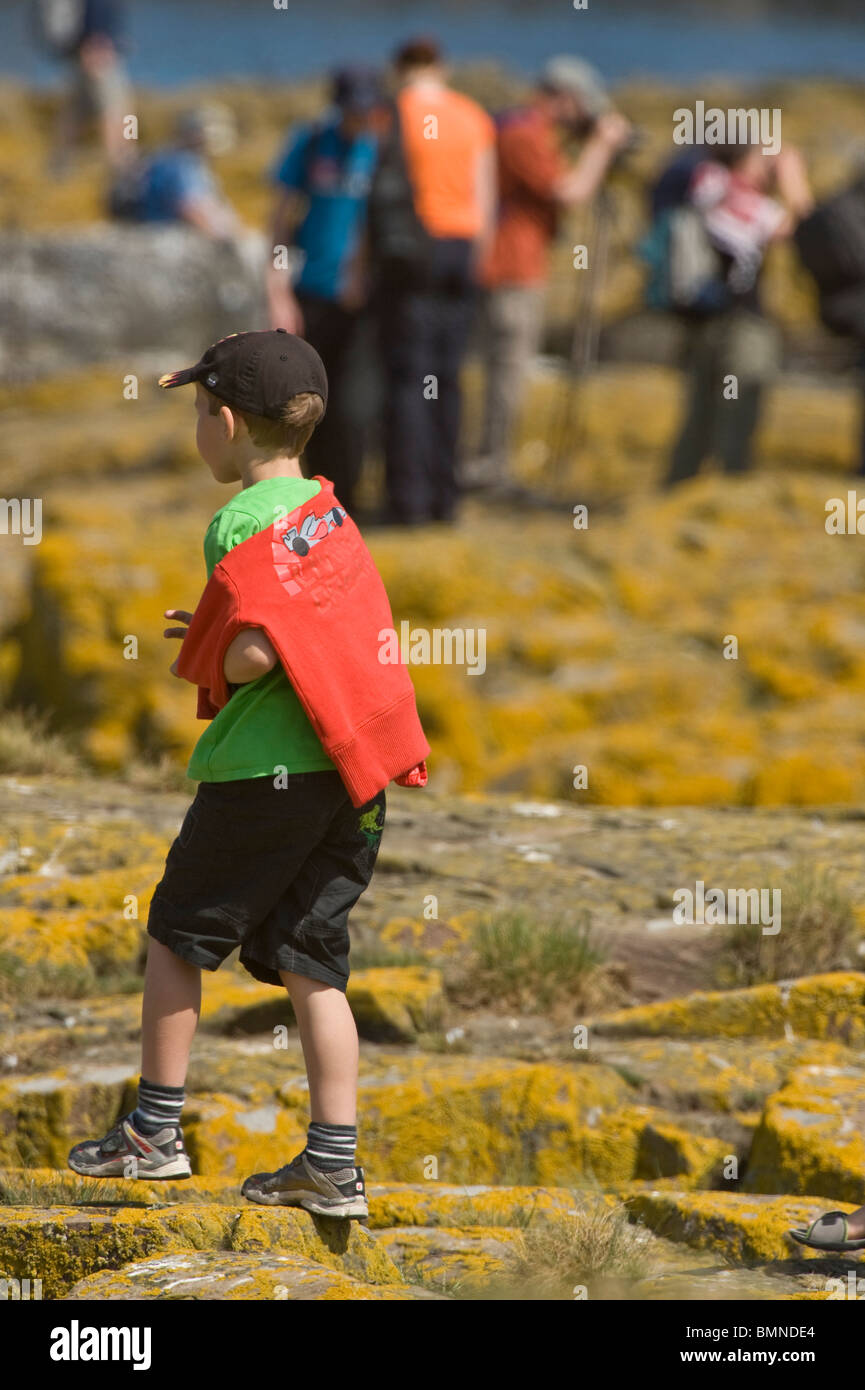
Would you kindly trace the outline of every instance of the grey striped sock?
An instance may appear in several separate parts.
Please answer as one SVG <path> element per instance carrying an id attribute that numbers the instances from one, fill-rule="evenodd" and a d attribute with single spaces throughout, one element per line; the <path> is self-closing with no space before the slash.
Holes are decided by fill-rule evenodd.
<path id="1" fill-rule="evenodd" d="M 185 1097 L 185 1087 L 170 1087 L 148 1082 L 142 1077 L 139 1082 L 137 1106 L 131 1117 L 132 1125 L 145 1135 L 151 1135 L 168 1125 L 179 1125 Z"/>
<path id="2" fill-rule="evenodd" d="M 314 1166 L 325 1171 L 335 1171 L 342 1168 L 355 1166 L 357 1138 L 357 1127 L 348 1125 L 334 1125 L 315 1122 L 309 1124 L 307 1142 L 305 1152 Z"/>

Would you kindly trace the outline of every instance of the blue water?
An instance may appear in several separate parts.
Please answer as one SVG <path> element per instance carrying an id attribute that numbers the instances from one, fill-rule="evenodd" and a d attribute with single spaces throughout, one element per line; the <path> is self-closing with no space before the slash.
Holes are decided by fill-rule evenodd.
<path id="1" fill-rule="evenodd" d="M 791 5 L 788 0 L 715 0 L 708 5 L 667 3 L 663 0 L 589 0 L 588 10 L 574 11 L 572 0 L 485 0 L 424 2 L 412 0 L 290 0 L 289 11 L 274 11 L 272 0 L 129 0 L 132 75 L 142 85 L 165 86 L 223 78 L 295 79 L 319 73 L 342 61 L 381 61 L 399 40 L 416 31 L 437 33 L 454 61 L 494 58 L 519 73 L 530 74 L 553 52 L 574 51 L 596 63 L 612 82 L 643 75 L 685 82 L 716 74 L 753 80 L 794 75 L 823 75 L 865 80 L 865 10 L 862 2 Z M 59 66 L 35 48 L 26 18 L 30 0 L 0 0 L 0 72 L 39 84 L 57 80 Z"/>

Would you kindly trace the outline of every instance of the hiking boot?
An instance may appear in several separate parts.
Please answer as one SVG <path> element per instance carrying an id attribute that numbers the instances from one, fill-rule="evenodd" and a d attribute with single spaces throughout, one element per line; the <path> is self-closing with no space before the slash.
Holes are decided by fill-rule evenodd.
<path id="1" fill-rule="evenodd" d="M 101 1140 L 85 1141 L 73 1147 L 68 1157 L 68 1164 L 75 1172 L 85 1176 L 156 1180 L 191 1177 L 191 1166 L 184 1147 L 182 1131 L 179 1126 L 168 1125 L 153 1135 L 140 1134 L 132 1125 L 130 1115 L 121 1118 L 111 1131 Z"/>
<path id="2" fill-rule="evenodd" d="M 304 1151 L 288 1164 L 273 1174 L 262 1173 L 254 1174 L 244 1182 L 240 1193 L 249 1200 L 266 1205 L 298 1206 L 309 1212 L 320 1215 L 362 1219 L 368 1217 L 368 1206 L 366 1198 L 363 1168 L 350 1166 L 326 1173 L 314 1166 Z"/>

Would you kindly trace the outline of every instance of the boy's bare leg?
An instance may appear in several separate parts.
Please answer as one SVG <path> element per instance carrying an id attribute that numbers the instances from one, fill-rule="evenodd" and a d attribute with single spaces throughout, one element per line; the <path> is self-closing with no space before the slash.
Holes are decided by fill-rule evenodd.
<path id="1" fill-rule="evenodd" d="M 141 1075 L 148 1081 L 157 1085 L 184 1087 L 192 1042 L 198 1023 L 201 1000 L 201 969 L 181 959 L 160 942 L 151 937 L 149 941 L 142 1006 L 142 1054 Z"/>
<path id="2" fill-rule="evenodd" d="M 313 1123 L 355 1126 L 356 1118 L 359 1047 L 356 1024 L 345 994 L 340 990 L 316 980 L 286 971 L 280 971 L 281 978 L 290 996 L 297 1021 L 308 1077 L 310 1097 L 310 1118 Z"/>

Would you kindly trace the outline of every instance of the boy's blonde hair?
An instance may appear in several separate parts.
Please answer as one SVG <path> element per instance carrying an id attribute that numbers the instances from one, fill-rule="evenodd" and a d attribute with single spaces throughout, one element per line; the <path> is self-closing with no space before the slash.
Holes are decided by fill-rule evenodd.
<path id="1" fill-rule="evenodd" d="M 305 448 L 315 428 L 324 415 L 324 403 L 321 396 L 312 392 L 304 392 L 289 398 L 284 406 L 280 420 L 254 415 L 231 406 L 228 407 L 245 421 L 252 443 L 258 448 L 272 455 L 285 453 L 290 457 L 299 457 Z M 225 403 L 208 391 L 210 415 L 216 416 Z"/>

